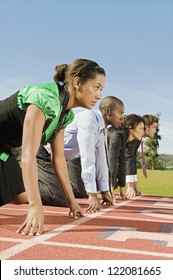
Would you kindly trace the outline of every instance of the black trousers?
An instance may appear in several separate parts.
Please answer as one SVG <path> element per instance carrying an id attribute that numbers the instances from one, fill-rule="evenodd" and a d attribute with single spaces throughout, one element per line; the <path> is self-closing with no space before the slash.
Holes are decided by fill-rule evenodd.
<path id="1" fill-rule="evenodd" d="M 76 198 L 88 198 L 88 196 L 85 189 L 84 183 L 81 177 L 81 173 L 82 171 L 80 158 L 74 158 L 74 159 L 67 161 L 67 165 L 69 174 L 70 180 L 73 190 L 74 194 Z"/>
<path id="2" fill-rule="evenodd" d="M 54 171 L 50 158 L 50 156 L 44 147 L 40 147 L 39 151 L 37 155 L 38 175 L 38 182 L 41 196 L 42 202 L 45 205 L 57 206 L 62 207 L 68 207 L 67 199 L 55 174 Z M 88 196 L 85 190 L 84 184 L 81 178 L 81 168 L 80 159 L 78 158 L 79 159 L 75 159 L 68 161 L 67 162 L 67 166 L 72 187 L 75 198 L 87 198 Z"/>
<path id="3" fill-rule="evenodd" d="M 21 169 L 18 162 L 13 154 L 11 154 L 7 160 L 7 161 L 3 162 L 5 161 L 0 160 L 0 206 L 4 205 L 10 202 L 16 196 L 23 192 L 25 192 L 25 190 L 22 177 Z"/>
<path id="4" fill-rule="evenodd" d="M 43 205 L 57 206 L 62 207 L 68 207 L 67 199 L 56 176 L 51 162 L 50 157 L 46 150 L 43 148 L 39 150 L 39 155 L 37 159 L 38 173 L 38 183 L 41 197 Z M 13 198 L 21 193 L 26 191 L 23 182 L 21 168 L 14 155 L 11 154 L 9 158 L 5 162 L 0 160 L 0 206 L 10 203 Z M 89 198 L 85 190 L 84 184 L 81 178 L 81 167 L 80 158 L 76 158 L 67 162 L 70 180 L 75 198 Z"/>

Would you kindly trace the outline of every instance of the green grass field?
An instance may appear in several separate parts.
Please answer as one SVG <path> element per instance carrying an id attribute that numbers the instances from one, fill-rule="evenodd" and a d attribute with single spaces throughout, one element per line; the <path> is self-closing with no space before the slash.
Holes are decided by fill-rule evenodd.
<path id="1" fill-rule="evenodd" d="M 142 194 L 150 194 L 168 196 L 173 196 L 173 171 L 152 170 L 147 170 L 147 180 L 143 175 L 141 168 L 139 171 L 138 169 L 138 181 L 140 189 Z"/>
<path id="2" fill-rule="evenodd" d="M 173 196 L 173 171 L 152 170 L 147 170 L 147 180 L 144 176 L 141 169 L 139 169 L 137 175 L 138 173 L 138 183 L 141 193 L 144 194 L 160 195 L 165 196 Z M 119 192 L 119 188 L 115 190 L 115 193 Z"/>

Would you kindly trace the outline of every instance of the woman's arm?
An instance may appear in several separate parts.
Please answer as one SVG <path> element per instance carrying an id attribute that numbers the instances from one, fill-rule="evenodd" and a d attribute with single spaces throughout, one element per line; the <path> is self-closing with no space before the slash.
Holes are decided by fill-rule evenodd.
<path id="1" fill-rule="evenodd" d="M 70 211 L 69 215 L 73 213 L 73 217 L 82 216 L 83 216 L 83 213 L 81 209 L 77 203 L 74 196 L 70 182 L 69 176 L 68 173 L 67 166 L 64 154 L 64 129 L 62 129 L 58 134 L 55 139 L 52 145 L 51 144 L 52 156 L 52 163 L 54 167 L 55 173 L 67 198 L 69 205 Z"/>
<path id="2" fill-rule="evenodd" d="M 25 187 L 30 208 L 28 215 L 26 219 L 22 225 L 18 230 L 18 232 L 22 232 L 22 234 L 27 234 L 32 235 L 36 234 L 38 235 L 43 233 L 44 229 L 44 217 L 42 204 L 38 184 L 38 177 L 36 156 L 39 146 L 40 146 L 43 127 L 45 122 L 45 117 L 43 113 L 37 106 L 33 105 L 29 105 L 26 114 L 24 122 L 23 132 L 22 147 L 22 156 L 21 161 L 22 173 Z"/>

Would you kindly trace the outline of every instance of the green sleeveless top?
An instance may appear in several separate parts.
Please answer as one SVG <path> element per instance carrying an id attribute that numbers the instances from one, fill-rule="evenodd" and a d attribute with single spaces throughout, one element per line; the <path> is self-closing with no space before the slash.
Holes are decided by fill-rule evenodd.
<path id="1" fill-rule="evenodd" d="M 52 82 L 53 83 L 39 84 L 32 86 L 26 86 L 19 91 L 17 99 L 18 106 L 21 110 L 26 111 L 29 104 L 34 104 L 41 109 L 45 116 L 46 120 L 45 127 L 44 131 L 42 135 L 42 143 L 48 142 L 56 128 L 58 124 L 63 107 L 60 103 L 60 99 L 58 87 L 56 83 Z M 64 122 L 62 126 L 62 128 L 66 128 L 68 124 L 72 122 L 74 118 L 74 113 L 71 109 L 69 111 Z M 0 155 L 0 159 L 4 161 L 6 161 L 10 154 L 6 153 L 1 153 Z"/>

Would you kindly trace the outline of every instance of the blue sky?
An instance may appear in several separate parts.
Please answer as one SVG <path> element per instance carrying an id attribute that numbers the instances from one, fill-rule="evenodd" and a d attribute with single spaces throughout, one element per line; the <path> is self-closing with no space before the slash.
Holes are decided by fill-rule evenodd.
<path id="1" fill-rule="evenodd" d="M 138 0 L 134 1 L 128 0 L 91 0 L 76 1 L 70 0 L 0 0 L 0 54 L 1 68 L 0 79 L 0 99 L 5 98 L 27 84 L 43 83 L 52 81 L 55 65 L 63 63 L 69 63 L 78 57 L 93 59 L 106 69 L 107 76 L 103 96 L 114 95 L 123 100 L 126 109 L 125 113 L 148 114 L 154 114 L 161 113 L 160 122 L 160 133 L 163 138 L 160 142 L 159 153 L 173 154 L 173 28 L 173 0 Z"/>

